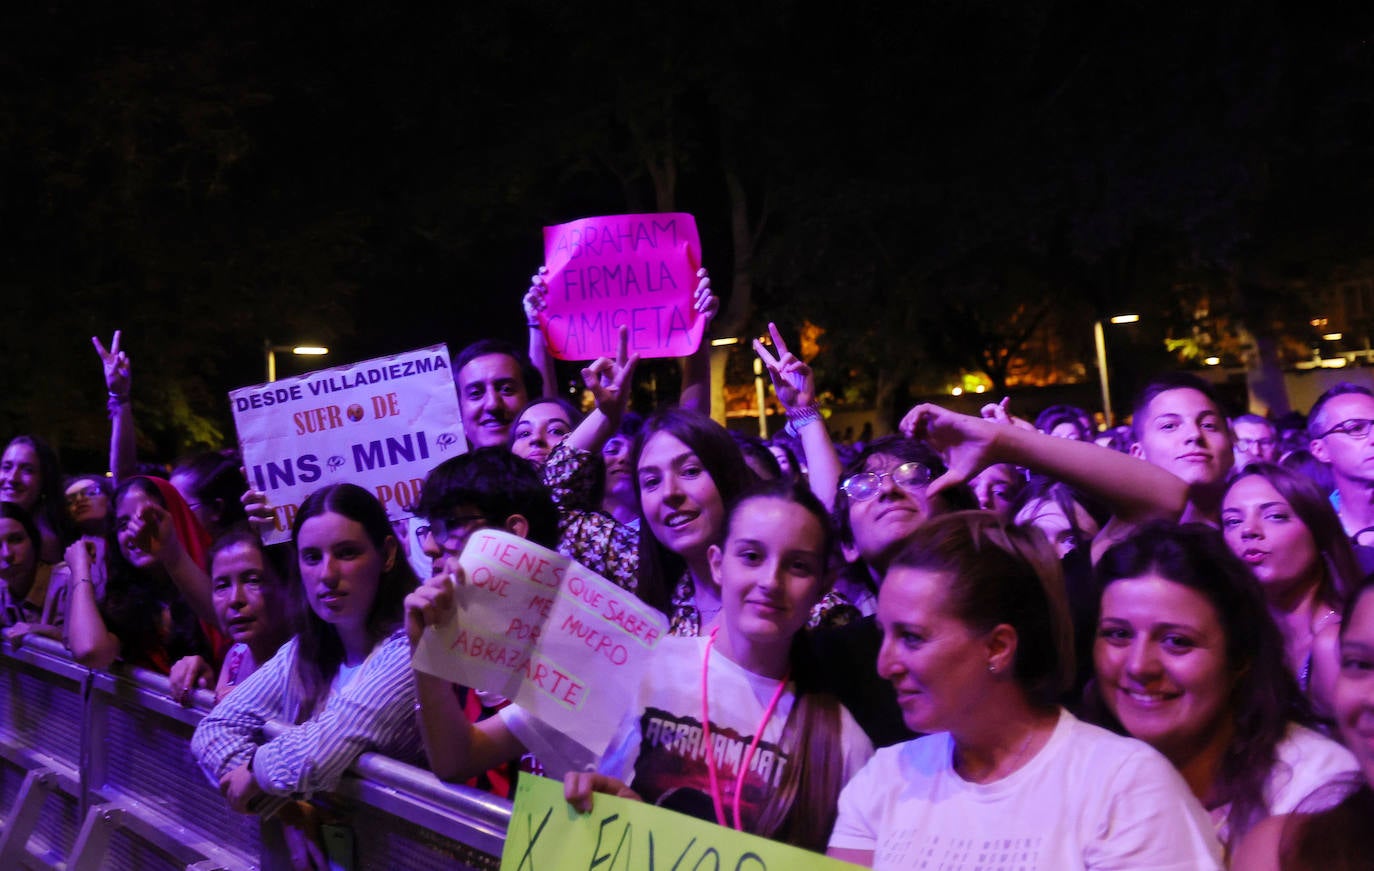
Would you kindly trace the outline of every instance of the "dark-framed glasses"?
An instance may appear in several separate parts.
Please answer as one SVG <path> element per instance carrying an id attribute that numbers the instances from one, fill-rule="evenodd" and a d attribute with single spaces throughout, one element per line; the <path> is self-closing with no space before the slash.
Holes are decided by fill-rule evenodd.
<path id="1" fill-rule="evenodd" d="M 437 543 L 446 550 L 460 551 L 472 533 L 488 523 L 486 517 L 480 514 L 470 514 L 466 515 L 456 515 L 445 518 L 432 518 L 427 524 L 417 527 L 416 532 L 417 539 L 421 541 L 428 535 L 433 535 Z"/>
<path id="2" fill-rule="evenodd" d="M 1236 448 L 1242 452 L 1249 452 L 1254 449 L 1268 450 L 1276 445 L 1276 439 L 1269 437 L 1263 437 L 1261 438 L 1237 438 L 1234 443 Z"/>
<path id="3" fill-rule="evenodd" d="M 1360 441 L 1367 439 L 1374 424 L 1374 420 L 1358 418 L 1354 418 L 1343 421 L 1316 437 L 1321 438 L 1338 433 Z"/>
<path id="4" fill-rule="evenodd" d="M 91 485 L 81 489 L 71 491 L 65 495 L 65 500 L 68 505 L 73 505 L 82 500 L 89 500 L 94 499 L 102 495 L 102 490 L 97 485 Z"/>
<path id="5" fill-rule="evenodd" d="M 862 502 L 874 497 L 881 491 L 883 479 L 891 478 L 896 485 L 909 492 L 915 492 L 929 484 L 933 477 L 932 472 L 928 467 L 921 463 L 913 461 L 901 464 L 890 472 L 881 473 L 869 471 L 857 473 L 848 477 L 841 483 L 840 488 L 851 500 Z"/>

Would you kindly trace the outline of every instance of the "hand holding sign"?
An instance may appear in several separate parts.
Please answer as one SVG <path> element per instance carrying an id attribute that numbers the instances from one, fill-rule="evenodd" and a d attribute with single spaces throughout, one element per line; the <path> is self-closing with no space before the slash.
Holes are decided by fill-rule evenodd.
<path id="1" fill-rule="evenodd" d="M 652 651 L 669 630 L 666 616 L 565 556 L 507 532 L 484 527 L 471 534 L 461 555 L 462 581 L 452 589 L 452 610 L 438 580 L 431 580 L 407 600 L 407 630 L 421 632 L 412 664 L 417 671 L 508 698 L 594 753 L 602 753 L 619 723 L 622 688 L 637 685 Z"/>
<path id="2" fill-rule="evenodd" d="M 683 357 L 696 351 L 716 305 L 707 282 L 700 282 L 700 243 L 694 218 L 684 213 L 599 216 L 544 228 L 546 270 L 537 273 L 526 296 L 527 312 L 536 315 L 550 350 L 557 359 L 582 360 L 613 356 L 619 328 L 628 327 L 630 349 L 644 357 Z"/>
<path id="3" fill-rule="evenodd" d="M 460 567 L 455 574 L 442 574 L 431 577 L 405 597 L 404 602 L 405 626 L 413 653 L 426 627 L 446 625 L 453 620 L 456 607 L 454 595 L 455 585 L 462 583 L 462 571 Z"/>
<path id="4" fill-rule="evenodd" d="M 816 393 L 814 375 L 810 367 L 790 352 L 784 342 L 776 325 L 770 322 L 769 329 L 778 356 L 774 357 L 760 340 L 754 339 L 754 348 L 769 373 L 778 400 L 788 410 L 815 405 Z"/>
<path id="5" fill-rule="evenodd" d="M 531 284 L 522 302 L 528 324 L 532 326 L 537 326 L 542 312 L 547 308 L 548 296 L 548 288 L 546 276 L 548 271 L 546 267 L 541 265 L 535 275 L 531 276 Z"/>

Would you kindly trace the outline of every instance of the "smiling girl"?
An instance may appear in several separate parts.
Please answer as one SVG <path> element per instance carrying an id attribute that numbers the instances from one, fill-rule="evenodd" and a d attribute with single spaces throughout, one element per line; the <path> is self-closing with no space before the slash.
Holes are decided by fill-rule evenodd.
<path id="1" fill-rule="evenodd" d="M 1290 812 L 1313 791 L 1356 765 L 1345 748 L 1304 726 L 1307 707 L 1283 661 L 1283 644 L 1254 581 L 1212 528 L 1191 523 L 1181 527 L 1153 525 L 1105 552 L 1096 569 L 1102 591 L 1098 635 L 1094 652 L 1098 693 L 1112 720 L 1165 755 L 1181 773 L 1192 792 L 1208 810 L 1223 842 L 1232 843 L 1267 815 Z"/>
<path id="2" fill-rule="evenodd" d="M 812 689 L 812 669 L 798 640 L 812 607 L 827 588 L 826 570 L 831 538 L 824 508 L 806 488 L 782 482 L 769 482 L 749 489 L 731 509 L 723 543 L 707 545 L 708 568 L 720 592 L 722 610 L 720 623 L 704 638 L 665 638 L 596 773 L 580 772 L 567 775 L 564 794 L 577 806 L 588 810 L 592 791 L 636 797 L 732 827 L 815 850 L 823 850 L 833 822 L 839 790 L 873 753 L 870 742 L 835 698 Z M 702 735 L 700 742 L 675 740 L 685 730 Z"/>
<path id="3" fill-rule="evenodd" d="M 907 727 L 931 735 L 882 749 L 844 790 L 829 854 L 869 867 L 888 869 L 932 867 L 962 871 L 984 868 L 1060 871 L 1101 868 L 1188 871 L 1219 868 L 1220 852 L 1203 813 L 1169 763 L 1145 745 L 1081 722 L 1057 704 L 1073 673 L 1069 615 L 1057 561 L 1042 535 L 1007 527 L 991 512 L 959 512 L 927 521 L 889 566 L 880 590 L 877 615 L 884 635 L 877 670 L 894 684 Z"/>

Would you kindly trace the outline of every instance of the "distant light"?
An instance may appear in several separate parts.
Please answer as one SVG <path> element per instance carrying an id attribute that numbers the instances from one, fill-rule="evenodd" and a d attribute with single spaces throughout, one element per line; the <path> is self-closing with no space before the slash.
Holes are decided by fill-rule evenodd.
<path id="1" fill-rule="evenodd" d="M 1345 357 L 1335 357 L 1321 360 L 1321 368 L 1344 368 L 1348 362 Z"/>
<path id="2" fill-rule="evenodd" d="M 986 392 L 986 386 L 981 384 L 980 384 L 975 387 L 975 392 L 979 394 Z"/>
<path id="3" fill-rule="evenodd" d="M 329 349 L 322 346 L 301 345 L 292 348 L 292 353 L 296 355 L 305 356 L 321 356 L 329 354 Z"/>
<path id="4" fill-rule="evenodd" d="M 1203 362 L 1207 365 L 1212 366 L 1216 366 L 1221 362 L 1221 358 L 1216 356 L 1210 356 L 1205 358 Z"/>
<path id="5" fill-rule="evenodd" d="M 714 347 L 720 347 L 738 344 L 742 341 L 739 337 L 728 337 L 726 338 L 719 338 L 711 340 L 710 344 Z"/>
<path id="6" fill-rule="evenodd" d="M 961 396 L 964 392 L 963 387 L 955 387 L 952 391 L 952 396 Z"/>
<path id="7" fill-rule="evenodd" d="M 1140 316 L 1137 314 L 1124 314 L 1111 317 L 1109 321 L 1113 324 L 1119 324 L 1134 323 L 1140 321 Z"/>
<path id="8" fill-rule="evenodd" d="M 1325 341 L 1338 341 L 1343 338 L 1343 334 L 1338 332 L 1322 334 L 1321 338 Z"/>

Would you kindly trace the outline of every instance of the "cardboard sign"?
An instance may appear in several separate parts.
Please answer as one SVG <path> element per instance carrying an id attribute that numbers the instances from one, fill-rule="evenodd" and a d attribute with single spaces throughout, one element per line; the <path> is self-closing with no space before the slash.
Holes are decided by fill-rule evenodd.
<path id="1" fill-rule="evenodd" d="M 266 493 L 276 510 L 276 528 L 263 537 L 267 544 L 288 540 L 293 519 L 301 501 L 317 488 L 347 481 L 374 491 L 394 522 L 410 517 L 425 475 L 441 461 L 466 451 L 448 352 L 444 344 L 435 346 L 231 391 L 229 395 L 249 485 Z"/>
<path id="2" fill-rule="evenodd" d="M 604 751 L 621 719 L 626 688 L 637 686 L 651 652 L 668 631 L 669 623 L 665 615 L 569 558 L 501 530 L 481 529 L 471 535 L 460 558 L 466 581 L 457 590 L 458 608 L 453 622 L 427 629 L 412 660 L 415 668 L 459 684 L 503 695 L 598 755 Z"/>
<path id="3" fill-rule="evenodd" d="M 854 871 L 858 866 L 775 841 L 740 832 L 640 802 L 596 794 L 591 814 L 580 814 L 564 799 L 562 783 L 522 772 L 517 784 L 514 805 L 501 858 L 500 871 L 549 871 L 553 869 L 587 869 L 591 871 L 692 871 Z"/>
<path id="4" fill-rule="evenodd" d="M 544 228 L 546 278 L 549 288 L 546 307 L 538 316 L 548 347 L 558 360 L 588 360 L 616 355 L 619 327 L 628 327 L 629 351 L 643 358 L 688 356 L 699 347 L 705 325 L 692 305 L 701 261 L 700 243 L 694 217 L 686 212 L 595 217 Z"/>

